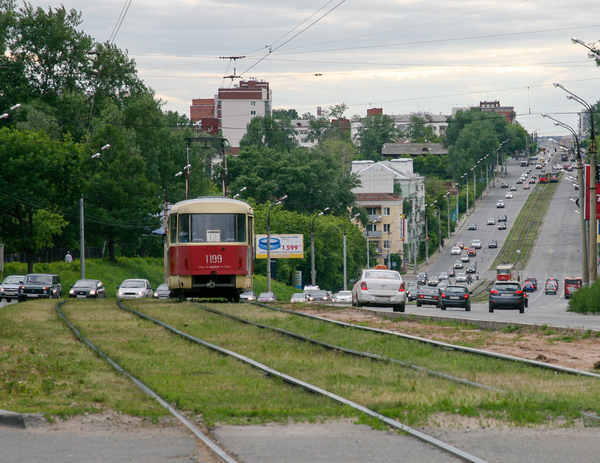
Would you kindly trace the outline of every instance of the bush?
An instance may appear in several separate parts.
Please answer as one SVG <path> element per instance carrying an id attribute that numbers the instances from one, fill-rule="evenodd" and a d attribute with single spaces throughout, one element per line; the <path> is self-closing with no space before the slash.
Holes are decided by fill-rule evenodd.
<path id="1" fill-rule="evenodd" d="M 589 313 L 600 313 L 600 280 L 598 280 L 590 286 L 579 289 L 571 295 L 567 311 L 586 314 Z"/>

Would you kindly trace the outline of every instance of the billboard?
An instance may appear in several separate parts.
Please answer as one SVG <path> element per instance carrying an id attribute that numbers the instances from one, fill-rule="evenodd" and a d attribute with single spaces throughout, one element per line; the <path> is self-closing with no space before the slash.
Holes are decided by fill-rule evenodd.
<path id="1" fill-rule="evenodd" d="M 303 243 L 303 234 L 294 234 L 270 235 L 270 236 L 270 256 L 272 259 L 281 258 L 304 258 Z M 267 235 L 260 235 L 256 234 L 256 258 L 261 259 L 267 259 Z"/>

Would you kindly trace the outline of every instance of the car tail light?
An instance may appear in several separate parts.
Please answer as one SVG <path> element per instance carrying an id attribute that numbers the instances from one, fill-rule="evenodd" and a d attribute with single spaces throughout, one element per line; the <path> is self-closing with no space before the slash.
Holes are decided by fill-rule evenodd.
<path id="1" fill-rule="evenodd" d="M 498 291 L 497 290 L 493 290 L 493 288 L 490 292 L 490 294 L 498 294 Z"/>
<path id="2" fill-rule="evenodd" d="M 445 293 L 442 293 L 441 296 L 443 298 L 447 297 L 446 296 Z"/>
<path id="3" fill-rule="evenodd" d="M 403 281 L 400 285 L 399 290 L 399 292 L 404 292 L 405 290 L 405 284 Z"/>
<path id="4" fill-rule="evenodd" d="M 523 293 L 523 291 L 521 290 L 517 291 L 514 293 L 517 295 L 522 295 Z"/>
<path id="5" fill-rule="evenodd" d="M 366 282 L 362 281 L 364 282 L 361 282 L 361 287 L 360 285 L 361 290 L 365 291 L 367 290 L 367 286 Z"/>
<path id="6" fill-rule="evenodd" d="M 468 296 L 470 295 L 466 294 L 464 295 L 464 299 L 468 299 L 470 297 Z"/>

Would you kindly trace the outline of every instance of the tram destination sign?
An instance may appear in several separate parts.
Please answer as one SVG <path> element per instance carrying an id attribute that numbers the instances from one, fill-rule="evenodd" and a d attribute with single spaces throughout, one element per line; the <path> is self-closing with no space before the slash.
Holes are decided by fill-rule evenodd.
<path id="1" fill-rule="evenodd" d="M 303 241 L 304 236 L 301 234 L 280 234 L 278 235 L 270 235 L 270 255 L 272 259 L 281 258 L 304 258 Z M 256 252 L 256 258 L 261 259 L 267 259 L 267 235 L 256 235 L 256 244 L 255 248 Z"/>

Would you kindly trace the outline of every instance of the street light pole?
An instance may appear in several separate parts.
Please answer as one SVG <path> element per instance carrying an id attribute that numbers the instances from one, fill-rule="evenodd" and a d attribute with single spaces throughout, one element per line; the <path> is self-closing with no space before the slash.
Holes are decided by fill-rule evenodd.
<path id="1" fill-rule="evenodd" d="M 590 168 L 589 197 L 589 244 L 588 248 L 589 256 L 588 266 L 589 272 L 589 280 L 590 284 L 597 280 L 597 237 L 598 231 L 597 208 L 597 195 L 596 178 L 597 164 L 595 146 L 595 131 L 593 115 L 593 108 L 584 100 L 567 89 L 559 83 L 554 83 L 554 86 L 560 88 L 569 94 L 567 98 L 577 102 L 585 107 L 589 113 L 591 129 L 588 156 Z"/>
<path id="2" fill-rule="evenodd" d="M 271 203 L 269 204 L 267 221 L 267 292 L 271 292 L 271 254 L 270 225 L 270 213 L 273 206 L 276 206 L 281 204 L 283 200 L 287 199 L 287 194 L 282 197 L 273 204 Z"/>
<path id="3" fill-rule="evenodd" d="M 314 225 L 315 219 L 319 216 L 323 215 L 330 207 L 326 207 L 323 211 L 313 217 L 311 224 L 311 284 L 314 286 L 316 283 L 315 256 L 314 249 Z"/>
<path id="4" fill-rule="evenodd" d="M 390 236 L 391 232 L 391 225 L 399 220 L 400 219 L 395 219 L 394 221 L 389 224 L 388 231 L 388 269 L 391 269 L 391 240 Z"/>
<path id="5" fill-rule="evenodd" d="M 546 114 L 542 114 L 542 117 L 545 117 L 555 121 L 555 125 L 565 128 L 571 132 L 575 138 L 576 148 L 576 157 L 577 161 L 579 196 L 580 218 L 581 239 L 582 253 L 582 274 L 583 284 L 587 286 L 589 283 L 589 267 L 588 262 L 589 258 L 588 245 L 588 236 L 586 236 L 585 217 L 583 212 L 585 208 L 584 183 L 584 169 L 579 146 L 579 141 L 575 130 L 566 124 Z"/>
<path id="6" fill-rule="evenodd" d="M 448 191 L 446 195 L 447 205 L 447 231 L 448 241 L 450 238 L 450 191 Z"/>
<path id="7" fill-rule="evenodd" d="M 475 207 L 476 197 L 476 183 L 477 185 L 476 178 L 476 169 L 474 165 L 474 167 L 470 169 L 473 171 L 473 187 L 474 191 L 473 192 L 473 208 Z"/>

